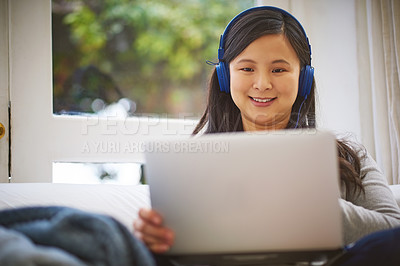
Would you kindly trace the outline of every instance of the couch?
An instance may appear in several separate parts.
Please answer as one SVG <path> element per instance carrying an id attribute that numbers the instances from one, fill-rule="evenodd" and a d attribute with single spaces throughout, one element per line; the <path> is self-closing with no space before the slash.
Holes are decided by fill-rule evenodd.
<path id="1" fill-rule="evenodd" d="M 150 206 L 149 191 L 147 185 L 133 185 L 128 186 L 122 185 L 100 185 L 65 184 L 45 183 L 9 183 L 0 185 L 0 210 L 3 209 L 30 206 L 47 206 L 52 205 L 72 207 L 87 211 L 110 215 L 115 218 L 132 231 L 132 224 L 140 208 Z M 392 185 L 390 187 L 395 196 L 397 202 L 400 207 L 400 185 Z"/>

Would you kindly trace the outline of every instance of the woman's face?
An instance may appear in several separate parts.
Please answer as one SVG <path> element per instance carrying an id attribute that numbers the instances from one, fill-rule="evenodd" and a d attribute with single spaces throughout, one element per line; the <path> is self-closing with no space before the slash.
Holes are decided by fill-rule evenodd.
<path id="1" fill-rule="evenodd" d="M 243 123 L 243 127 L 245 131 L 282 129 L 286 127 L 289 121 L 292 107 L 297 97 L 300 68 L 300 63 L 295 51 L 288 40 L 281 34 L 274 34 L 260 37 L 247 46 L 245 50 L 230 62 L 230 88 L 233 101 L 240 110 Z"/>

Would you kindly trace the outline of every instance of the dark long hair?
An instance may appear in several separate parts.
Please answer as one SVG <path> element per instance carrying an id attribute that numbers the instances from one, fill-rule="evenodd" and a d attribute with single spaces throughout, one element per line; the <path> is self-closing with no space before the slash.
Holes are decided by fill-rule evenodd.
<path id="1" fill-rule="evenodd" d="M 264 9 L 254 9 L 236 20 L 225 36 L 225 43 L 224 47 L 225 51 L 223 60 L 228 67 L 230 62 L 240 54 L 250 43 L 263 36 L 273 34 L 282 34 L 287 38 L 294 49 L 300 61 L 300 68 L 311 64 L 310 52 L 307 40 L 298 22 L 288 15 L 276 10 Z M 215 68 L 209 81 L 207 107 L 198 124 L 192 134 L 197 134 L 202 131 L 205 133 L 217 133 L 243 131 L 243 125 L 240 111 L 233 101 L 231 94 L 221 92 Z M 360 175 L 361 168 L 360 159 L 357 154 L 350 144 L 342 140 L 337 140 L 338 156 L 341 180 L 346 189 L 346 195 L 349 195 L 351 191 L 363 191 Z M 290 119 L 286 128 L 316 128 L 315 107 L 315 78 L 313 80 L 310 94 L 304 102 L 301 108 L 300 107 L 304 99 L 300 96 L 297 97 L 292 107 Z"/>

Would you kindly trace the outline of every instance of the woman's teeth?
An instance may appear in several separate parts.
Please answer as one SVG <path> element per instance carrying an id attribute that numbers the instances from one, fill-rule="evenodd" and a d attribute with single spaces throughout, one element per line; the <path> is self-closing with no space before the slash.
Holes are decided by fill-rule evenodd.
<path id="1" fill-rule="evenodd" d="M 275 98 L 266 99 L 252 98 L 254 101 L 264 103 L 268 102 L 273 100 Z"/>

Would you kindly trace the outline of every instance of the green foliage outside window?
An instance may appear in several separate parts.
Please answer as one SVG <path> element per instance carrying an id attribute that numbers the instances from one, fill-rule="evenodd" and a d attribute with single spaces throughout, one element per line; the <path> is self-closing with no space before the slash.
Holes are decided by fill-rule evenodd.
<path id="1" fill-rule="evenodd" d="M 66 111 L 93 112 L 89 107 L 96 98 L 101 98 L 107 105 L 124 97 L 129 99 L 135 103 L 136 109 L 132 110 L 133 114 L 153 113 L 166 113 L 176 116 L 180 113 L 191 113 L 198 115 L 203 111 L 208 78 L 213 68 L 205 63 L 206 60 L 217 61 L 219 38 L 230 19 L 240 11 L 253 5 L 254 0 L 240 1 L 218 0 L 188 0 L 184 1 L 172 0 L 145 1 L 125 0 L 79 0 L 73 1 L 53 0 L 53 47 L 54 69 L 54 112 Z"/>

